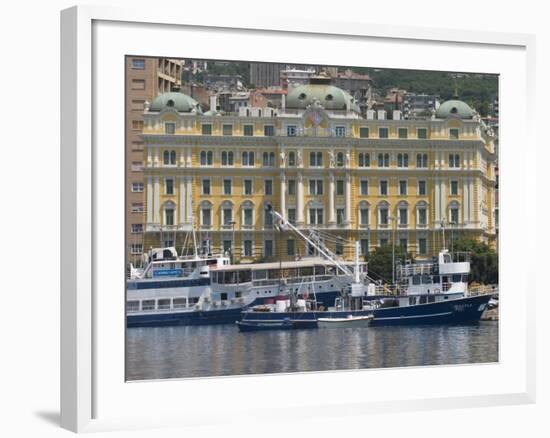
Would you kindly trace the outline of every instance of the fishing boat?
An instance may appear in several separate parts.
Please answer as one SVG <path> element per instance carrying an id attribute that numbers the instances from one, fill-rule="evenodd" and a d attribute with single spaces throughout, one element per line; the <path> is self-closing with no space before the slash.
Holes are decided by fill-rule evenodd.
<path id="1" fill-rule="evenodd" d="M 470 261 L 468 253 L 451 253 L 444 247 L 435 259 L 429 262 L 407 263 L 397 266 L 397 283 L 380 289 L 381 284 L 377 284 L 368 276 L 366 271 L 358 269 L 359 243 L 355 244 L 355 269 L 351 270 L 337 259 L 319 242 L 314 242 L 288 222 L 278 213 L 274 212 L 280 223 L 294 231 L 317 249 L 340 270 L 346 274 L 342 278 L 350 278 L 354 279 L 343 287 L 333 306 L 321 309 L 315 306 L 297 310 L 292 304 L 283 310 L 278 306 L 272 306 L 270 312 L 254 312 L 249 309 L 242 312 L 241 319 L 249 324 L 260 323 L 264 320 L 276 321 L 288 318 L 295 320 L 312 320 L 355 317 L 372 315 L 371 325 L 406 325 L 468 323 L 479 321 L 491 297 L 490 293 L 475 294 L 468 291 L 468 278 L 470 271 Z"/>

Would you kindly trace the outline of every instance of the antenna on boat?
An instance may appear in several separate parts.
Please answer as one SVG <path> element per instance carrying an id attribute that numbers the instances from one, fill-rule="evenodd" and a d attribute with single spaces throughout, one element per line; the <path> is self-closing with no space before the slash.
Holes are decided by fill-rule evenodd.
<path id="1" fill-rule="evenodd" d="M 195 258 L 198 258 L 198 254 L 196 238 L 194 223 L 194 217 L 191 217 L 191 224 L 193 241 L 193 245 Z"/>
<path id="2" fill-rule="evenodd" d="M 446 250 L 445 233 L 445 218 L 443 217 L 441 221 L 442 233 L 443 240 L 442 249 L 444 251 Z"/>

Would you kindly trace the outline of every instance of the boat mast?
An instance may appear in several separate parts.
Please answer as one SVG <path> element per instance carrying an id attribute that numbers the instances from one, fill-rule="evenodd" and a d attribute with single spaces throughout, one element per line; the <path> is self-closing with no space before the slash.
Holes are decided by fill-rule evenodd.
<path id="1" fill-rule="evenodd" d="M 444 217 L 441 221 L 442 233 L 443 241 L 442 248 L 443 252 L 446 248 L 445 235 L 445 219 Z"/>

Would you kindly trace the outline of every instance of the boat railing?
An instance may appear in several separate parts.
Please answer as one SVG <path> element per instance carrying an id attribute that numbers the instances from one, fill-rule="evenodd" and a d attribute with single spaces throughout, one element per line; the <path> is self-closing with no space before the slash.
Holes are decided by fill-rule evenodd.
<path id="1" fill-rule="evenodd" d="M 414 275 L 429 275 L 433 273 L 435 264 L 431 263 L 423 263 L 419 264 L 397 265 L 397 277 L 408 277 Z"/>

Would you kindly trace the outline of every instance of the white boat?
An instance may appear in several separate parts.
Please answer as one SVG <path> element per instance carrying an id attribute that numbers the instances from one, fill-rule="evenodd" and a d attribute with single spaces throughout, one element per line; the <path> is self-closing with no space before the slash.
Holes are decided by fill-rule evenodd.
<path id="1" fill-rule="evenodd" d="M 373 315 L 365 315 L 361 316 L 357 315 L 349 315 L 346 317 L 339 317 L 317 318 L 318 328 L 343 328 L 364 327 L 368 327 L 373 318 Z"/>

